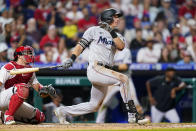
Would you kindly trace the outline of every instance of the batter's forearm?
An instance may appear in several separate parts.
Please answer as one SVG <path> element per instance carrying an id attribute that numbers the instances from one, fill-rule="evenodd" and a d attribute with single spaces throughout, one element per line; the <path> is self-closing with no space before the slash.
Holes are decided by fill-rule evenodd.
<path id="1" fill-rule="evenodd" d="M 83 48 L 80 44 L 77 44 L 74 49 L 72 53 L 73 54 L 77 57 L 81 54 L 84 49 Z"/>
<path id="2" fill-rule="evenodd" d="M 125 46 L 124 42 L 118 37 L 114 38 L 113 40 L 117 49 L 119 50 L 123 50 Z"/>
<path id="3" fill-rule="evenodd" d="M 129 66 L 128 64 L 119 64 L 118 67 L 120 71 L 127 71 Z"/>
<path id="4" fill-rule="evenodd" d="M 121 72 L 127 71 L 128 69 L 128 64 L 118 64 L 120 65 L 115 65 L 113 66 L 113 70 Z"/>

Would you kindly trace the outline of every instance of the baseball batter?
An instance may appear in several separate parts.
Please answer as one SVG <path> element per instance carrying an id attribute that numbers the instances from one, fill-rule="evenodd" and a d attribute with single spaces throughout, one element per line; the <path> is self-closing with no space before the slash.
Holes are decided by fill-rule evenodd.
<path id="1" fill-rule="evenodd" d="M 32 123 L 37 124 L 43 122 L 45 119 L 43 112 L 42 112 L 36 108 L 25 102 L 23 101 L 28 98 L 29 94 L 29 87 L 33 87 L 43 97 L 48 95 L 55 96 L 55 89 L 51 86 L 42 86 L 38 81 L 36 78 L 35 73 L 30 73 L 14 75 L 10 75 L 10 71 L 15 69 L 28 68 L 32 68 L 29 64 L 33 62 L 34 60 L 34 51 L 32 47 L 28 46 L 21 46 L 16 49 L 14 53 L 14 61 L 12 61 L 6 64 L 1 68 L 0 73 L 0 90 L 1 88 L 0 97 L 0 111 L 5 113 L 4 114 L 4 124 L 15 124 L 15 120 L 28 123 Z"/>
<path id="2" fill-rule="evenodd" d="M 133 99 L 136 106 L 138 112 L 141 114 L 143 113 L 143 110 L 137 98 L 137 97 L 134 84 L 133 83 L 131 76 L 130 78 L 131 72 L 129 69 L 129 65 L 130 65 L 132 61 L 131 60 L 131 53 L 129 49 L 127 48 L 124 48 L 122 51 L 117 51 L 114 57 L 114 64 L 113 69 L 117 71 L 121 72 L 126 75 L 128 76 L 129 80 L 129 84 L 131 92 L 130 91 L 132 100 Z M 110 86 L 108 89 L 106 96 L 100 108 L 99 109 L 98 114 L 96 119 L 96 123 L 104 123 L 105 121 L 106 113 L 107 109 L 107 105 L 109 105 L 111 101 L 111 100 L 116 93 L 120 91 L 119 87 L 117 86 Z M 127 44 L 125 38 L 121 35 L 118 32 L 117 34 L 125 44 L 125 47 L 126 47 Z"/>
<path id="3" fill-rule="evenodd" d="M 74 49 L 70 58 L 67 59 L 64 63 L 64 67 L 67 68 L 71 67 L 77 56 L 79 56 L 86 47 L 89 47 L 89 65 L 87 69 L 87 76 L 89 80 L 92 84 L 91 95 L 90 101 L 76 105 L 70 106 L 66 106 L 60 107 L 55 110 L 55 113 L 59 119 L 61 124 L 67 124 L 66 118 L 66 114 L 73 115 L 71 116 L 76 116 L 85 114 L 97 111 L 102 103 L 107 91 L 108 87 L 114 85 L 119 87 L 122 98 L 124 102 L 124 106 L 128 114 L 128 121 L 131 123 L 139 122 L 137 123 L 146 123 L 143 118 L 139 116 L 135 106 L 133 100 L 131 100 L 131 95 L 130 91 L 129 80 L 127 76 L 121 73 L 115 71 L 111 69 L 113 65 L 113 61 L 116 50 L 124 50 L 125 44 L 118 36 L 114 30 L 118 26 L 122 13 L 112 8 L 103 11 L 100 16 L 100 22 L 99 26 L 94 26 L 89 28 L 84 32 L 83 36 L 79 42 Z"/>

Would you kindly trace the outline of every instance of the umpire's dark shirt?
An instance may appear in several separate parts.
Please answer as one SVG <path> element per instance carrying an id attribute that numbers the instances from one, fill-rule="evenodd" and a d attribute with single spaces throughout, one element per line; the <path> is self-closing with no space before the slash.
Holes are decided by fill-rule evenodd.
<path id="1" fill-rule="evenodd" d="M 181 83 L 182 82 L 180 78 L 178 77 L 174 77 L 172 81 L 171 82 L 167 82 L 165 78 L 165 76 L 158 76 L 149 80 L 151 88 L 152 94 L 155 99 L 157 103 L 156 108 L 159 109 L 159 110 L 164 112 L 169 110 L 175 107 L 175 97 L 173 100 L 171 97 L 171 90 L 176 87 L 178 87 Z"/>

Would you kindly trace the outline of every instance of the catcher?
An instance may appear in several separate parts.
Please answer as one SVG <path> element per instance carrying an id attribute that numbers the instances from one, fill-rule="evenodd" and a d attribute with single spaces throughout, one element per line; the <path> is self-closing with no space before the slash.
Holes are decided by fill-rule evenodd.
<path id="1" fill-rule="evenodd" d="M 56 93 L 55 89 L 50 85 L 46 86 L 41 85 L 38 81 L 35 75 L 35 73 L 30 73 L 14 75 L 10 75 L 10 71 L 15 69 L 28 68 L 32 68 L 29 64 L 34 62 L 34 51 L 32 47 L 28 46 L 21 46 L 16 49 L 14 53 L 14 60 L 6 64 L 1 68 L 0 73 L 0 111 L 4 113 L 5 114 L 1 116 L 4 116 L 3 121 L 4 119 L 4 124 L 8 125 L 15 124 L 15 120 L 18 121 L 33 124 L 37 124 L 43 122 L 45 119 L 45 115 L 40 110 L 25 102 L 23 101 L 28 98 L 29 94 L 29 87 L 33 87 L 39 94 L 41 97 L 45 97 L 49 95 L 52 97 L 55 97 Z"/>

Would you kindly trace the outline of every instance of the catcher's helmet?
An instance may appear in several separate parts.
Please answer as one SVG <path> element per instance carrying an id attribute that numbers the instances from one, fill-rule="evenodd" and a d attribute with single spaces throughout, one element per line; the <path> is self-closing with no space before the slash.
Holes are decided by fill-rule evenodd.
<path id="1" fill-rule="evenodd" d="M 34 49 L 30 46 L 21 46 L 17 48 L 14 53 L 14 60 L 16 61 L 18 59 L 18 55 L 23 55 L 24 56 L 27 63 L 31 63 L 34 62 Z"/>
<path id="2" fill-rule="evenodd" d="M 119 17 L 123 16 L 123 13 L 122 12 L 117 10 L 113 8 L 111 8 L 104 10 L 100 15 L 100 21 L 107 22 L 105 23 L 111 24 L 113 21 L 113 16 L 115 16 Z"/>

